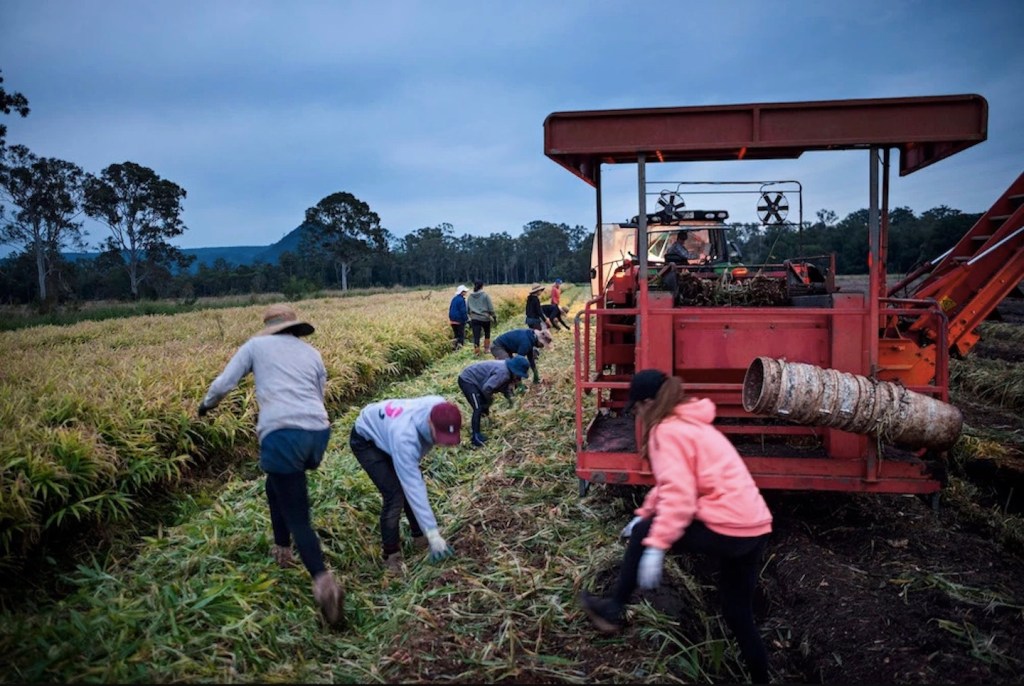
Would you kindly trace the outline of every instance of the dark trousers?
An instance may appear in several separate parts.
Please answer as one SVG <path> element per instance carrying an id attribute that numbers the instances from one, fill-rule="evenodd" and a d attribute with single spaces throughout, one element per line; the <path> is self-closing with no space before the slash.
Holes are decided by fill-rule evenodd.
<path id="1" fill-rule="evenodd" d="M 718 590 L 724 619 L 734 635 L 754 683 L 768 683 L 768 655 L 754 620 L 753 603 L 760 563 L 769 535 L 746 538 L 727 536 L 711 531 L 702 522 L 694 520 L 671 549 L 672 553 L 688 552 L 710 554 L 719 560 Z M 612 600 L 617 610 L 621 610 L 628 602 L 637 586 L 638 565 L 644 549 L 642 542 L 649 532 L 653 519 L 644 519 L 634 526 L 624 557 Z"/>
<path id="2" fill-rule="evenodd" d="M 471 421 L 471 430 L 474 435 L 481 433 L 481 419 L 483 414 L 489 411 L 489 404 L 481 389 L 475 384 L 465 380 L 460 377 L 458 383 L 460 389 L 469 403 L 473 410 Z"/>
<path id="3" fill-rule="evenodd" d="M 330 429 L 316 431 L 297 429 L 278 429 L 267 434 L 260 442 L 260 467 L 266 474 L 265 490 L 270 512 L 274 541 L 277 546 L 289 547 L 293 538 L 301 559 L 308 572 L 314 577 L 325 570 L 320 543 L 311 523 L 306 471 L 317 469 L 321 463 L 330 437 Z"/>
<path id="4" fill-rule="evenodd" d="M 311 524 L 306 472 L 289 473 L 267 473 L 265 488 L 270 512 L 274 541 L 277 546 L 290 547 L 293 538 L 301 560 L 311 576 L 315 577 L 326 569 L 319 540 Z"/>
<path id="5" fill-rule="evenodd" d="M 571 330 L 571 328 L 560 315 L 550 319 L 552 329 L 557 329 L 559 325 L 566 330 Z"/>
<path id="6" fill-rule="evenodd" d="M 400 520 L 403 509 L 410 526 L 412 537 L 423 536 L 422 530 L 407 502 L 391 456 L 380 449 L 376 444 L 357 433 L 354 426 L 350 435 L 349 444 L 357 460 L 381 494 L 383 502 L 380 515 L 381 538 L 384 557 L 400 551 Z"/>
<path id="7" fill-rule="evenodd" d="M 458 349 L 462 347 L 465 342 L 466 325 L 464 322 L 459 324 L 450 324 L 453 332 L 453 348 Z"/>
<path id="8" fill-rule="evenodd" d="M 491 335 L 491 321 L 483 321 L 471 320 L 470 322 L 473 338 L 474 347 L 479 347 L 482 334 L 484 339 L 490 339 Z"/>

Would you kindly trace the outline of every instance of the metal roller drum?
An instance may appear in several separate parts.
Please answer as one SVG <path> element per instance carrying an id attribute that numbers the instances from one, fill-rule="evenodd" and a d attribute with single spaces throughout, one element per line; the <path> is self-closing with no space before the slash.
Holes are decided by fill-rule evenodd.
<path id="1" fill-rule="evenodd" d="M 885 442 L 910 447 L 944 450 L 952 446 L 961 432 L 963 422 L 962 413 L 954 406 L 926 395 L 911 391 L 898 384 L 806 364 L 759 356 L 749 365 L 744 378 L 742 397 L 744 409 L 755 414 L 775 416 L 800 424 L 829 427 L 855 433 L 872 435 Z"/>

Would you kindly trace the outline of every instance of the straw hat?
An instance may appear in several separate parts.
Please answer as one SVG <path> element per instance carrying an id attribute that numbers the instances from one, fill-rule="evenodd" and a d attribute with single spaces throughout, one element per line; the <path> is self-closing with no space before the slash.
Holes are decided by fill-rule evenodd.
<path id="1" fill-rule="evenodd" d="M 530 294 L 538 293 L 544 290 L 545 286 L 538 284 L 533 284 L 530 290 Z"/>
<path id="2" fill-rule="evenodd" d="M 312 334 L 315 330 L 313 326 L 307 322 L 299 320 L 297 313 L 289 304 L 277 303 L 266 308 L 263 315 L 264 328 L 258 335 L 269 335 L 287 331 L 296 336 L 306 336 Z"/>

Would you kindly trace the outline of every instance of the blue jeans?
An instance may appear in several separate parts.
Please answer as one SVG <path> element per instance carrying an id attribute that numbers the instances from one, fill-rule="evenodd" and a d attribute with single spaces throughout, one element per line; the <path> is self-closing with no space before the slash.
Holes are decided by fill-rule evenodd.
<path id="1" fill-rule="evenodd" d="M 266 474 L 265 490 L 269 507 L 275 545 L 289 548 L 293 537 L 300 557 L 309 574 L 314 577 L 325 570 L 320 542 L 311 524 L 306 470 L 316 469 L 321 463 L 330 435 L 330 429 L 315 431 L 295 429 L 282 429 L 268 433 L 260 443 L 260 466 Z"/>
<path id="2" fill-rule="evenodd" d="M 372 441 L 361 436 L 353 427 L 350 436 L 349 444 L 357 460 L 366 472 L 381 494 L 383 502 L 380 514 L 380 522 L 383 553 L 385 557 L 400 550 L 400 520 L 403 509 L 409 523 L 412 537 L 418 537 L 424 534 L 411 508 L 407 502 L 391 456 L 382 450 Z"/>

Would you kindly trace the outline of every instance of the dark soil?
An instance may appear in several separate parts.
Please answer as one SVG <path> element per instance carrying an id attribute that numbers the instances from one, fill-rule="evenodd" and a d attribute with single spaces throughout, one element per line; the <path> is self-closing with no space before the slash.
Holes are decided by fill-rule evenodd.
<path id="1" fill-rule="evenodd" d="M 952 479 L 941 497 L 765 491 L 774 516 L 774 531 L 762 572 L 756 612 L 772 661 L 773 680 L 778 683 L 917 684 L 1019 684 L 1024 666 L 1024 540 L 1019 512 L 1024 508 L 1024 460 L 1018 439 L 1012 439 L 1001 456 L 979 455 L 951 467 Z M 628 619 L 622 638 L 601 639 L 581 614 L 578 635 L 546 631 L 541 652 L 573 663 L 588 681 L 607 681 L 609 672 L 636 663 L 636 652 L 657 653 L 641 619 Z M 675 621 L 679 644 L 697 646 L 709 638 L 702 616 L 718 614 L 714 570 L 706 559 L 690 556 L 675 561 L 704 591 L 704 607 L 695 609 L 691 591 L 673 584 L 674 574 L 655 591 L 638 596 Z M 412 636 L 409 667 L 398 680 L 425 681 L 460 673 L 458 646 L 450 646 L 437 634 Z M 959 403 L 970 426 L 999 435 L 1024 436 L 1024 418 L 966 399 Z M 619 570 L 614 566 L 599 571 L 591 586 L 599 593 L 611 587 Z M 550 676 L 526 668 L 516 673 L 515 682 L 550 681 Z M 1015 299 L 1004 308 L 1004 322 L 1024 314 L 1022 303 Z M 420 650 L 437 656 L 428 670 L 411 655 Z M 493 528 L 531 526 L 509 510 L 510 520 Z M 664 680 L 694 681 L 685 674 L 670 674 Z M 587 497 L 600 498 L 604 487 L 595 487 Z M 716 679 L 724 682 L 744 677 L 737 673 Z"/>
<path id="2" fill-rule="evenodd" d="M 1022 560 L 992 540 L 991 531 L 965 524 L 951 507 L 936 511 L 917 496 L 790 495 L 769 494 L 775 518 L 774 540 L 762 578 L 766 599 L 762 627 L 774 650 L 774 665 L 780 681 L 875 684 L 884 683 L 1018 683 L 1024 651 L 1024 579 L 1019 572 Z"/>

